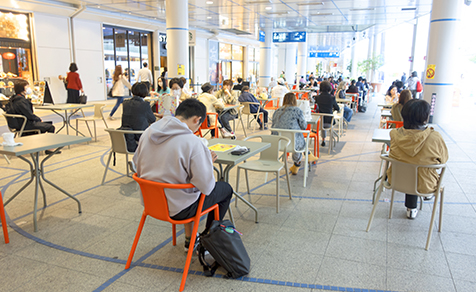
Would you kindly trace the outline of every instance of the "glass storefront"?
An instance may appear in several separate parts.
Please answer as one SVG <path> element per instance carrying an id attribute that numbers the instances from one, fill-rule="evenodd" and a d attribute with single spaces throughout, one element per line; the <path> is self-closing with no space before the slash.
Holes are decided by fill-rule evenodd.
<path id="1" fill-rule="evenodd" d="M 249 47 L 248 50 L 248 75 L 249 81 L 251 85 L 254 85 L 258 79 L 259 69 L 259 49 L 257 48 L 253 48 Z"/>
<path id="2" fill-rule="evenodd" d="M 220 84 L 222 84 L 223 80 L 232 79 L 236 83 L 238 78 L 243 76 L 243 46 L 229 44 L 223 43 L 219 43 L 219 60 L 218 79 Z"/>
<path id="3" fill-rule="evenodd" d="M 106 82 L 108 92 L 112 85 L 112 78 L 114 71 L 116 65 L 121 65 L 124 73 L 131 84 L 134 84 L 137 80 L 138 71 L 142 68 L 144 61 L 149 64 L 148 68 L 154 68 L 150 61 L 152 60 L 151 51 L 151 45 L 152 33 L 141 31 L 115 27 L 105 25 L 103 28 L 104 58 Z"/>

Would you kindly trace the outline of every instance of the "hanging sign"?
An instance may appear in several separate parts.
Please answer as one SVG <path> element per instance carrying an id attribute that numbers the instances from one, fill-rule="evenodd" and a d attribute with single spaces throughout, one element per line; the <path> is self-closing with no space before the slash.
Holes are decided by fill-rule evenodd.
<path id="1" fill-rule="evenodd" d="M 306 32 L 302 31 L 304 32 L 273 32 L 273 42 L 277 43 L 296 42 L 306 42 Z"/>
<path id="2" fill-rule="evenodd" d="M 185 66 L 182 64 L 178 64 L 177 67 L 177 74 L 180 76 L 185 75 Z"/>
<path id="3" fill-rule="evenodd" d="M 428 64 L 426 72 L 426 78 L 429 79 L 434 79 L 435 74 L 435 70 L 436 66 L 435 64 Z"/>
<path id="4" fill-rule="evenodd" d="M 195 46 L 196 44 L 196 31 L 194 30 L 190 30 L 188 31 L 189 37 L 189 46 Z"/>
<path id="5" fill-rule="evenodd" d="M 259 42 L 265 42 L 265 32 L 261 30 L 259 30 Z"/>

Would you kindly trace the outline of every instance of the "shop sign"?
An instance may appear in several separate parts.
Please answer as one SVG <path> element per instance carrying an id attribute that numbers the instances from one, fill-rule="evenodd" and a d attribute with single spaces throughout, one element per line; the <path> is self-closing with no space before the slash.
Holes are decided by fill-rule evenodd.
<path id="1" fill-rule="evenodd" d="M 306 32 L 273 32 L 273 42 L 278 43 L 297 42 L 306 42 Z"/>
<path id="2" fill-rule="evenodd" d="M 196 31 L 194 30 L 190 30 L 188 31 L 189 37 L 188 42 L 189 40 L 189 46 L 195 46 L 196 44 Z"/>
<path id="3" fill-rule="evenodd" d="M 19 41 L 1 40 L 0 41 L 0 47 L 4 47 L 21 48 L 29 49 L 30 47 L 30 42 L 18 40 Z"/>

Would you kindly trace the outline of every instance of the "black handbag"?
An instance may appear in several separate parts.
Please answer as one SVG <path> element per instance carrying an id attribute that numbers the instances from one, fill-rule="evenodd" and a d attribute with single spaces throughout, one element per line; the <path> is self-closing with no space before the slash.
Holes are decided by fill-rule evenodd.
<path id="1" fill-rule="evenodd" d="M 87 102 L 87 97 L 83 92 L 79 97 L 79 103 L 82 104 L 86 104 Z"/>
<path id="2" fill-rule="evenodd" d="M 116 83 L 115 81 L 113 85 L 111 88 L 110 88 L 107 94 L 108 97 L 113 97 L 112 93 L 115 85 Z"/>

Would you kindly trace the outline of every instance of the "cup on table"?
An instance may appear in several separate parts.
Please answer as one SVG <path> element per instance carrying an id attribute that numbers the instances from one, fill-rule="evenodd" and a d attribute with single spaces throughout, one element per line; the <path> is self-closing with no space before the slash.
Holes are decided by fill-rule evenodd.
<path id="1" fill-rule="evenodd" d="M 7 132 L 2 134 L 3 139 L 6 145 L 11 145 L 15 144 L 14 140 L 14 136 L 15 134 L 11 132 Z"/>

